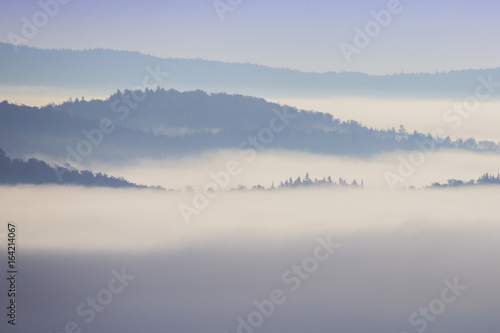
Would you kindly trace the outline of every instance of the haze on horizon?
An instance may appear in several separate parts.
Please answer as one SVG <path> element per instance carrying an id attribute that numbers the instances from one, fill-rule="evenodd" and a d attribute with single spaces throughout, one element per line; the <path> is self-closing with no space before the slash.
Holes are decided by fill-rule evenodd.
<path id="1" fill-rule="evenodd" d="M 500 4 L 495 0 L 465 1 L 440 0 L 431 2 L 400 0 L 398 14 L 392 14 L 390 20 L 359 54 L 354 54 L 351 63 L 347 62 L 339 46 L 343 41 L 352 45 L 356 27 L 363 29 L 375 17 L 370 13 L 388 9 L 390 0 L 337 1 L 312 1 L 296 0 L 283 2 L 253 1 L 237 1 L 220 17 L 214 7 L 214 1 L 191 0 L 182 2 L 151 0 L 141 2 L 130 0 L 120 2 L 91 0 L 83 2 L 73 1 L 59 5 L 58 10 L 25 45 L 43 48 L 59 48 L 78 49 L 99 48 L 136 51 L 161 57 L 198 58 L 228 62 L 255 63 L 269 66 L 320 72 L 333 71 L 357 71 L 372 74 L 445 71 L 475 68 L 493 68 L 499 66 L 500 46 L 492 42 L 491 34 L 500 29 L 497 15 Z M 10 42 L 9 32 L 22 37 L 23 17 L 32 22 L 34 15 L 42 10 L 38 1 L 24 0 L 0 3 L 0 42 Z"/>

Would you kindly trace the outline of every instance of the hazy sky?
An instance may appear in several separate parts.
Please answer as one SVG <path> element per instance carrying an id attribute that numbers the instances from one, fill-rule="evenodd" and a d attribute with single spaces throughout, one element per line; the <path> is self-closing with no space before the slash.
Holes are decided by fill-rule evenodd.
<path id="1" fill-rule="evenodd" d="M 73 0 L 63 5 L 33 37 L 27 38 L 28 45 L 46 48 L 106 48 L 137 51 L 162 57 L 200 58 L 225 61 L 258 63 L 275 67 L 295 68 L 306 71 L 359 71 L 378 74 L 402 72 L 426 71 L 489 67 L 498 67 L 500 55 L 500 45 L 496 42 L 500 24 L 498 17 L 500 2 L 492 0 L 449 0 L 419 1 L 401 0 L 401 13 L 392 14 L 390 22 L 371 38 L 371 43 L 352 56 L 352 62 L 348 63 L 342 53 L 339 45 L 343 42 L 354 45 L 355 26 L 363 29 L 372 19 L 371 12 L 387 9 L 389 0 L 338 1 L 310 0 L 268 1 L 260 0 L 230 2 L 239 4 L 223 14 L 224 20 L 220 19 L 212 0 L 161 1 L 157 0 L 133 1 L 90 0 L 86 1 Z M 9 32 L 22 36 L 23 16 L 33 23 L 33 16 L 42 9 L 37 0 L 1 1 L 0 6 L 0 41 L 7 42 Z"/>

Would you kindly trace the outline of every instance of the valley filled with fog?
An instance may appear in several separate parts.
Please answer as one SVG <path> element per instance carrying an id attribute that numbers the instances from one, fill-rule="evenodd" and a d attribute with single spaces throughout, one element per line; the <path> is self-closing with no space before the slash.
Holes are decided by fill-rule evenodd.
<path id="1" fill-rule="evenodd" d="M 468 332 L 472 330 L 493 331 L 499 329 L 496 310 L 500 289 L 496 287 L 500 274 L 496 259 L 500 252 L 497 189 L 487 188 L 405 191 L 393 191 L 378 189 L 299 189 L 268 191 L 223 192 L 187 224 L 178 210 L 180 204 L 190 204 L 193 192 L 105 189 L 65 186 L 24 186 L 0 187 L 0 199 L 3 205 L 0 218 L 14 220 L 18 225 L 20 286 L 24 289 L 19 299 L 24 315 L 18 329 L 36 326 L 40 331 L 59 332 L 72 320 L 84 331 L 101 329 L 125 332 L 160 332 L 182 330 L 212 332 L 245 332 L 237 318 L 243 318 L 248 325 L 250 315 L 257 310 L 254 302 L 264 302 L 275 289 L 282 292 L 280 302 L 255 330 L 261 332 L 303 332 L 313 325 L 315 332 L 376 331 L 411 332 L 428 326 L 430 331 Z M 129 277 L 122 292 L 114 294 L 109 302 L 104 293 L 115 269 Z M 436 303 L 450 283 L 459 285 L 456 297 L 450 290 L 445 296 L 455 301 Z M 321 242 L 333 242 L 332 253 L 322 250 L 321 261 L 313 255 Z M 97 299 L 103 300 L 92 317 L 88 297 Z M 419 310 L 432 305 L 431 322 Z M 305 266 L 301 271 L 293 271 L 294 265 Z"/>
<path id="2" fill-rule="evenodd" d="M 353 119 L 368 127 L 381 128 L 399 128 L 402 124 L 408 132 L 418 131 L 425 133 L 431 133 L 438 128 L 443 129 L 446 135 L 453 139 L 473 137 L 477 140 L 483 140 L 500 141 L 500 133 L 497 125 L 500 120 L 500 103 L 495 99 L 480 103 L 474 111 L 466 112 L 464 101 L 469 95 L 464 94 L 462 98 L 447 99 L 437 98 L 406 98 L 396 95 L 392 98 L 362 97 L 358 96 L 348 97 L 304 99 L 290 98 L 276 98 L 270 97 L 268 100 L 290 105 L 303 109 L 329 113 L 343 120 Z M 459 112 L 460 107 L 465 113 Z"/>
<path id="3" fill-rule="evenodd" d="M 122 176 L 136 183 L 150 185 L 161 185 L 167 189 L 184 190 L 188 186 L 201 189 L 214 179 L 209 175 L 225 172 L 228 162 L 236 160 L 241 170 L 237 175 L 229 177 L 229 183 L 221 191 L 227 191 L 242 185 L 248 188 L 259 185 L 269 189 L 274 182 L 275 187 L 291 177 L 294 181 L 298 177 L 304 178 L 307 172 L 311 179 L 319 179 L 330 176 L 334 181 L 341 177 L 350 183 L 355 179 L 359 184 L 362 179 L 366 189 L 385 191 L 407 188 L 411 186 L 418 188 L 426 187 L 435 182 L 445 183 L 449 179 L 474 180 L 486 172 L 496 174 L 500 167 L 500 155 L 491 153 L 479 153 L 457 150 L 442 150 L 426 155 L 417 149 L 413 151 L 400 151 L 378 154 L 368 158 L 329 156 L 306 153 L 279 151 L 259 152 L 252 161 L 248 161 L 242 151 L 230 150 L 208 153 L 197 156 L 190 156 L 180 159 L 154 160 L 141 160 L 124 165 L 91 163 L 85 166 L 91 169 Z M 400 179 L 392 187 L 386 177 L 386 173 L 399 174 L 400 169 L 404 171 Z"/>
<path id="4" fill-rule="evenodd" d="M 500 47 L 492 41 L 500 26 L 495 6 L 487 2 L 359 1 L 152 1 L 112 3 L 46 0 L 1 3 L 0 66 L 0 332 L 91 333 L 95 332 L 156 333 L 500 333 L 500 265 L 500 211 L 498 203 L 500 184 Z"/>
<path id="5" fill-rule="evenodd" d="M 355 154 L 324 154 L 273 147 L 251 154 L 242 149 L 218 149 L 163 158 L 138 157 L 122 160 L 101 158 L 110 150 L 96 145 L 94 154 L 82 159 L 78 167 L 124 178 L 132 183 L 162 187 L 166 190 L 96 188 L 70 185 L 32 185 L 0 186 L 1 220 L 15 221 L 19 231 L 19 284 L 24 288 L 19 300 L 25 317 L 19 325 L 20 329 L 35 327 L 40 331 L 62 332 L 69 327 L 86 331 L 104 330 L 126 332 L 278 332 L 301 333 L 313 327 L 315 332 L 447 332 L 494 331 L 499 329 L 496 311 L 500 290 L 496 285 L 500 274 L 496 259 L 500 252 L 500 232 L 497 187 L 485 186 L 438 189 L 428 188 L 433 182 L 446 183 L 448 179 L 474 180 L 486 172 L 494 174 L 500 170 L 499 153 L 460 149 L 425 149 L 411 142 L 405 148 L 359 156 Z M 408 131 L 432 132 L 433 126 L 445 129 L 440 114 L 449 102 L 440 101 L 402 102 L 345 98 L 341 100 L 274 100 L 283 104 L 330 113 L 336 118 L 355 119 L 363 125 L 384 128 L 405 126 Z M 474 122 L 495 123 L 495 103 L 481 109 L 457 131 L 445 133 L 455 139 L 472 136 L 497 142 L 499 138 L 493 130 L 475 131 Z M 279 183 L 307 175 L 313 180 L 329 177 L 335 182 L 341 177 L 349 184 L 355 181 L 364 187 L 338 187 L 282 188 Z M 41 151 L 33 156 L 50 163 L 64 162 L 64 151 L 53 150 L 56 155 Z M 123 281 L 121 292 L 110 292 L 111 281 Z M 206 191 L 207 185 L 225 182 L 214 191 Z M 228 163 L 236 163 L 238 172 L 229 174 Z M 258 184 L 268 190 L 250 190 Z M 388 174 L 399 176 L 392 184 Z"/>
<path id="6" fill-rule="evenodd" d="M 500 156 L 497 152 L 420 146 L 411 142 L 402 148 L 359 156 L 354 152 L 340 155 L 288 150 L 273 146 L 250 154 L 243 149 L 217 149 L 159 158 L 135 156 L 125 160 L 101 158 L 112 148 L 95 147 L 95 154 L 82 159 L 78 167 L 123 178 L 138 185 L 160 186 L 166 190 L 99 188 L 70 185 L 30 185 L 0 186 L 1 219 L 16 222 L 18 229 L 22 294 L 19 298 L 25 317 L 18 328 L 36 327 L 40 331 L 61 332 L 68 328 L 128 332 L 276 332 L 302 333 L 313 327 L 315 332 L 462 332 L 499 330 L 496 309 L 500 295 L 496 282 L 500 276 L 496 258 L 500 253 L 500 233 L 497 186 L 462 187 L 441 189 L 429 188 L 431 184 L 456 179 L 468 181 L 488 172 L 494 175 L 500 170 Z M 363 126 L 385 129 L 403 124 L 408 132 L 430 133 L 438 127 L 453 139 L 472 137 L 499 142 L 498 133 L 487 126 L 478 131 L 475 123 L 495 124 L 497 103 L 486 103 L 455 131 L 441 117 L 451 101 L 347 98 L 339 99 L 270 99 L 277 103 L 324 112 L 342 120 L 356 119 Z M 341 179 L 364 187 L 345 186 L 284 188 L 279 183 L 307 175 L 313 180 L 331 177 L 334 183 Z M 33 155 L 50 163 L 64 163 L 64 151 L 55 149 Z M 120 272 L 124 278 L 122 292 L 106 292 Z M 193 135 L 163 124 L 179 138 Z M 44 285 L 43 291 L 37 288 L 35 278 Z M 228 173 L 230 162 L 238 172 Z M 156 130 L 154 137 L 168 137 Z M 206 188 L 219 183 L 215 192 Z M 271 295 L 281 295 L 270 304 Z M 267 190 L 252 189 L 259 185 Z"/>

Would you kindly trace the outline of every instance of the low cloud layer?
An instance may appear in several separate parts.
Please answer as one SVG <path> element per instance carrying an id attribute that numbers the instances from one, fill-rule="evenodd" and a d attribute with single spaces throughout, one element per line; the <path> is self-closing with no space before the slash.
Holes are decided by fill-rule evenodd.
<path id="1" fill-rule="evenodd" d="M 178 211 L 178 204 L 190 199 L 189 193 L 170 193 L 142 190 L 121 190 L 21 186 L 0 188 L 0 198 L 3 204 L 0 220 L 18 223 L 19 264 L 18 329 L 22 331 L 64 332 L 66 325 L 77 325 L 82 331 L 159 332 L 344 332 L 494 332 L 500 329 L 497 313 L 500 291 L 497 285 L 500 273 L 496 260 L 500 247 L 496 189 L 485 188 L 461 190 L 398 192 L 371 190 L 303 190 L 276 192 L 226 193 L 215 199 L 187 226 Z M 341 245 L 328 255 L 318 239 Z M 273 294 L 280 301 L 270 311 L 269 303 Z M 125 287 L 115 274 L 125 276 Z M 0 288 L 7 288 L 6 281 L 2 281 Z M 1 322 L 2 332 L 7 323 Z"/>
<path id="2" fill-rule="evenodd" d="M 444 183 L 451 178 L 466 180 L 476 179 L 486 172 L 495 174 L 500 171 L 500 155 L 451 150 L 428 152 L 423 152 L 419 146 L 415 145 L 415 151 L 399 151 L 375 155 L 369 158 L 355 158 L 280 151 L 260 152 L 253 161 L 248 162 L 245 154 L 240 151 L 223 151 L 215 153 L 207 153 L 201 156 L 161 161 L 143 161 L 127 166 L 119 166 L 96 164 L 88 164 L 89 169 L 103 171 L 112 175 L 122 176 L 135 183 L 151 185 L 160 185 L 166 188 L 183 189 L 188 185 L 200 188 L 212 180 L 210 173 L 216 174 L 225 170 L 229 161 L 236 160 L 241 168 L 241 172 L 237 176 L 231 177 L 228 188 L 236 187 L 241 184 L 250 187 L 258 184 L 269 188 L 274 181 L 275 186 L 291 177 L 295 180 L 299 176 L 303 178 L 307 172 L 312 179 L 331 176 L 334 181 L 341 177 L 351 182 L 355 179 L 359 182 L 364 179 L 365 188 L 387 190 L 391 188 L 386 176 L 388 172 L 402 177 L 393 188 L 430 186 L 434 181 Z"/>
<path id="3" fill-rule="evenodd" d="M 500 120 L 498 109 L 500 103 L 495 99 L 479 103 L 473 112 L 457 111 L 457 110 L 471 107 L 463 102 L 467 97 L 474 96 L 474 91 L 470 91 L 470 96 L 465 96 L 461 99 L 442 99 L 374 98 L 350 97 L 307 99 L 277 98 L 268 98 L 268 100 L 294 106 L 300 109 L 311 110 L 328 113 L 344 121 L 355 120 L 369 127 L 384 129 L 393 127 L 397 130 L 402 124 L 409 133 L 416 131 L 424 133 L 431 133 L 437 128 L 441 128 L 446 135 L 453 139 L 473 137 L 477 140 L 490 140 L 496 142 L 500 142 L 500 136 L 496 125 Z"/>

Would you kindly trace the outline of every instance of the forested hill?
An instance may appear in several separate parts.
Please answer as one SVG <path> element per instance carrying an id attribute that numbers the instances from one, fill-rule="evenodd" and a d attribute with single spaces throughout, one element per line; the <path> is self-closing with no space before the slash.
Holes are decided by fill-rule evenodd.
<path id="1" fill-rule="evenodd" d="M 461 98 L 473 94 L 481 76 L 486 78 L 491 74 L 496 83 L 500 77 L 500 68 L 486 69 L 475 69 L 432 74 L 422 73 L 375 76 L 350 72 L 336 72 L 318 73 L 268 67 L 254 64 L 227 63 L 195 59 L 160 58 L 135 52 L 99 49 L 72 51 L 74 50 L 47 50 L 0 43 L 0 59 L 9 66 L 0 66 L 0 86 L 41 86 L 103 91 L 103 89 L 131 88 L 143 85 L 144 77 L 150 77 L 149 84 L 153 84 L 152 71 L 161 76 L 154 84 L 183 91 L 200 89 L 212 92 L 244 93 L 259 96 L 309 97 L 314 96 L 362 95 L 394 97 L 406 96 L 431 97 L 455 96 Z M 493 97 L 500 97 L 498 90 Z"/>
<path id="2" fill-rule="evenodd" d="M 122 178 L 118 178 L 101 173 L 97 173 L 87 170 L 81 171 L 65 167 L 54 167 L 41 160 L 31 158 L 26 161 L 19 159 L 10 159 L 0 147 L 0 184 L 12 185 L 23 184 L 33 184 L 37 185 L 48 184 L 61 184 L 79 185 L 95 187 L 130 188 L 150 188 L 161 189 L 161 187 L 149 187 L 132 183 Z"/>
<path id="3" fill-rule="evenodd" d="M 5 101 L 0 103 L 0 144 L 12 158 L 42 154 L 56 161 L 65 162 L 81 169 L 77 164 L 91 160 L 103 161 L 132 160 L 143 158 L 161 159 L 224 149 L 253 150 L 288 150 L 333 155 L 368 156 L 382 152 L 419 149 L 422 144 L 434 149 L 461 149 L 477 151 L 500 152 L 498 144 L 487 141 L 478 142 L 472 138 L 452 140 L 448 137 L 435 137 L 417 132 L 409 133 L 403 128 L 381 129 L 368 128 L 354 121 L 341 121 L 330 114 L 298 110 L 252 97 L 220 93 L 209 94 L 200 90 L 187 92 L 159 89 L 147 91 L 118 91 L 107 99 L 90 101 L 80 98 L 57 105 L 49 105 L 39 108 L 12 104 Z"/>

